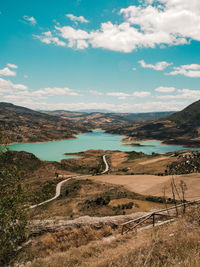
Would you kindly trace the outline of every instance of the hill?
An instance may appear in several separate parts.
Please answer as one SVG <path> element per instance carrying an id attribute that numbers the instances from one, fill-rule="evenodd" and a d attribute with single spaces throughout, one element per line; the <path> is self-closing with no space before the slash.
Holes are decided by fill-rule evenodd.
<path id="1" fill-rule="evenodd" d="M 4 133 L 7 138 L 9 143 L 14 142 L 20 143 L 21 142 L 37 142 L 57 140 L 62 139 L 73 138 L 77 134 L 82 132 L 86 132 L 88 128 L 77 123 L 72 123 L 71 121 L 55 116 L 39 112 L 26 108 L 8 103 L 0 102 L 0 128 Z"/>
<path id="2" fill-rule="evenodd" d="M 200 100 L 193 103 L 181 111 L 173 114 L 172 115 L 167 118 L 177 123 L 177 125 L 183 126 L 184 125 L 200 126 Z"/>
<path id="3" fill-rule="evenodd" d="M 163 119 L 154 120 L 146 122 L 140 122 L 129 125 L 127 127 L 123 127 L 112 129 L 107 132 L 111 133 L 116 133 L 128 136 L 130 140 L 152 139 L 161 140 L 166 143 L 171 144 L 176 144 L 196 147 L 200 145 L 200 101 L 197 101 L 181 111 L 168 116 Z"/>
<path id="4" fill-rule="evenodd" d="M 50 114 L 48 115 L 53 115 L 68 119 L 75 122 L 81 123 L 81 124 L 86 126 L 90 125 L 90 127 L 95 128 L 101 128 L 105 130 L 108 130 L 117 127 L 127 126 L 129 124 L 134 122 L 143 121 L 162 118 L 170 115 L 174 113 L 172 112 L 160 112 L 138 113 L 115 113 L 93 112 L 88 113 L 84 112 L 74 112 L 62 110 L 59 110 L 55 111 L 46 111 L 45 113 Z"/>

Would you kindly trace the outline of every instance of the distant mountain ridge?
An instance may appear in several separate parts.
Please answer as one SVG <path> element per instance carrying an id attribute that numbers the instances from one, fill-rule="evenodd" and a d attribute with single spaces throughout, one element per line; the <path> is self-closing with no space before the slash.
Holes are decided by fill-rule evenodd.
<path id="1" fill-rule="evenodd" d="M 0 127 L 1 131 L 5 135 L 9 142 L 18 142 L 16 143 L 24 142 L 40 142 L 71 138 L 75 137 L 75 135 L 79 133 L 89 131 L 86 127 L 77 123 L 76 124 L 66 119 L 59 118 L 55 116 L 50 115 L 35 111 L 24 107 L 18 106 L 8 103 L 0 102 Z"/>
<path id="2" fill-rule="evenodd" d="M 192 146 L 196 147 L 196 146 L 200 147 L 200 100 L 199 100 L 180 111 L 166 117 L 155 120 L 144 122 L 140 122 L 132 124 L 127 127 L 116 128 L 107 132 L 112 133 L 116 133 L 126 135 L 132 140 L 137 139 L 139 140 L 144 139 L 152 139 L 161 140 L 166 143 L 171 144 L 176 144 Z"/>
<path id="3" fill-rule="evenodd" d="M 181 111 L 179 112 L 177 112 L 169 116 L 168 119 L 175 122 L 179 125 L 191 124 L 193 125 L 200 126 L 200 100 L 193 103 Z"/>
<path id="4" fill-rule="evenodd" d="M 165 117 L 169 115 L 173 114 L 173 112 L 160 112 L 138 113 L 110 113 L 94 112 L 90 113 L 80 112 L 75 112 L 62 110 L 58 110 L 56 111 L 45 111 L 46 114 L 57 116 L 68 119 L 72 121 L 80 123 L 84 125 L 88 125 L 93 128 L 101 128 L 105 130 L 109 130 L 110 128 L 121 127 L 128 124 L 139 121 L 143 121 L 161 118 Z"/>

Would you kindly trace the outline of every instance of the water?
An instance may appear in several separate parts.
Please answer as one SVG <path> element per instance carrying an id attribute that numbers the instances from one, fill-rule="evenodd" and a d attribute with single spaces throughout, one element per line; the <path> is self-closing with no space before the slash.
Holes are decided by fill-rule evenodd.
<path id="1" fill-rule="evenodd" d="M 111 150 L 130 151 L 143 152 L 147 154 L 151 154 L 153 152 L 158 153 L 162 153 L 176 151 L 186 149 L 186 147 L 174 145 L 166 145 L 162 144 L 158 141 L 148 141 L 140 142 L 141 145 L 150 145 L 149 147 L 147 146 L 141 147 L 125 146 L 120 142 L 122 138 L 120 135 L 114 135 L 108 134 L 100 130 L 96 130 L 90 133 L 81 134 L 77 135 L 77 139 L 71 139 L 59 141 L 40 143 L 15 144 L 9 146 L 10 150 L 19 151 L 24 151 L 32 153 L 39 158 L 43 160 L 52 161 L 59 161 L 66 158 L 73 158 L 74 156 L 64 155 L 64 153 L 73 153 L 85 151 L 90 149 L 94 149 Z"/>

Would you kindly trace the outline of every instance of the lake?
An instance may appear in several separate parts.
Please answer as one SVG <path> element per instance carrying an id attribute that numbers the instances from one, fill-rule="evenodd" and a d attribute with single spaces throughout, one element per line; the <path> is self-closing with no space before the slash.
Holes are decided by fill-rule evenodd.
<path id="1" fill-rule="evenodd" d="M 152 152 L 159 153 L 171 152 L 186 149 L 186 147 L 174 145 L 165 145 L 158 141 L 151 141 L 137 142 L 143 145 L 148 145 L 150 146 L 138 147 L 128 146 L 124 146 L 121 140 L 123 137 L 119 135 L 114 135 L 108 134 L 101 130 L 96 130 L 89 133 L 79 134 L 76 139 L 72 139 L 50 142 L 39 143 L 35 143 L 17 144 L 9 145 L 10 150 L 19 151 L 24 151 L 32 153 L 39 158 L 43 160 L 52 161 L 59 161 L 66 158 L 73 158 L 73 156 L 67 156 L 63 153 L 73 153 L 85 151 L 91 149 L 111 150 L 130 151 L 143 152 L 147 154 L 151 154 Z"/>

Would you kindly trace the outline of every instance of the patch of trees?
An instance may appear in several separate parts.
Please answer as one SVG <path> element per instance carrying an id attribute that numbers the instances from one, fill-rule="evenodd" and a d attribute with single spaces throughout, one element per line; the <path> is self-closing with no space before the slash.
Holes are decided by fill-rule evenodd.
<path id="1" fill-rule="evenodd" d="M 168 173 L 171 174 L 187 174 L 196 172 L 200 172 L 200 152 L 191 152 L 191 154 L 187 155 L 180 155 L 177 161 L 176 161 L 172 163 L 168 166 Z"/>

